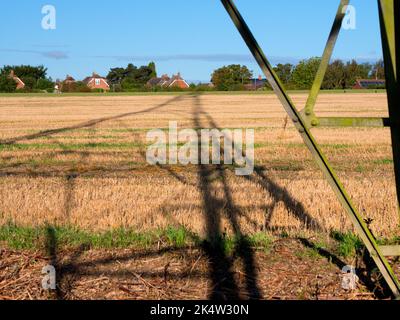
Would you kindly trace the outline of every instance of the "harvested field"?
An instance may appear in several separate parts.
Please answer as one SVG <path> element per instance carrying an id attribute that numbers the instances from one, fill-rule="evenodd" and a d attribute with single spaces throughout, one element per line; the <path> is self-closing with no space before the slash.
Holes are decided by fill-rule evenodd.
<path id="1" fill-rule="evenodd" d="M 182 228 L 198 239 L 212 239 L 221 235 L 247 236 L 263 232 L 278 242 L 281 237 L 293 239 L 328 239 L 333 232 L 346 233 L 353 230 L 348 218 L 302 142 L 300 136 L 290 124 L 286 126 L 286 115 L 275 95 L 179 95 L 171 96 L 0 97 L 0 226 L 15 225 L 25 229 L 47 226 L 70 227 L 89 232 L 104 232 L 122 228 L 144 233 L 171 227 Z M 388 128 L 318 128 L 312 130 L 365 219 L 371 219 L 370 228 L 378 238 L 394 240 L 399 234 L 399 215 L 397 210 L 390 133 Z M 176 275 L 186 271 L 186 278 L 163 281 L 163 275 L 158 275 L 152 280 L 143 276 L 148 270 L 142 268 L 147 258 L 129 258 L 126 267 L 137 275 L 135 285 L 126 280 L 126 273 L 116 280 L 106 274 L 119 271 L 116 264 L 104 271 L 94 261 L 117 258 L 133 251 L 102 252 L 87 250 L 80 259 L 89 263 L 93 260 L 98 272 L 79 279 L 77 287 L 69 291 L 62 287 L 63 298 L 205 298 L 213 292 L 213 257 L 192 248 L 182 253 L 160 254 L 154 270 L 162 270 L 169 262 Z M 150 166 L 146 161 L 146 132 L 156 128 L 168 129 L 169 121 L 177 121 L 179 128 L 255 128 L 255 173 L 248 177 L 236 176 L 231 166 Z M 278 254 L 266 254 L 256 251 L 248 257 L 240 253 L 254 246 L 238 250 L 239 262 L 232 258 L 223 269 L 234 270 L 235 276 L 240 278 L 240 270 L 257 269 L 257 274 L 261 274 L 258 285 L 264 288 L 257 298 L 307 299 L 318 298 L 352 298 L 343 294 L 337 286 L 340 269 L 323 258 L 316 264 L 325 271 L 312 271 L 302 284 L 290 282 L 299 277 L 296 273 L 286 281 L 269 287 L 265 283 L 276 283 L 279 279 L 270 274 L 277 267 L 272 264 L 264 274 L 259 270 L 268 261 L 275 258 L 282 263 L 286 259 Z M 386 94 L 322 94 L 316 107 L 320 116 L 387 116 Z M 5 279 L 15 279 L 7 272 L 0 275 L 0 296 L 26 299 L 47 297 L 33 285 L 29 291 L 11 290 Z M 241 279 L 243 288 L 235 292 L 241 297 L 252 297 L 246 285 L 246 275 Z M 188 270 L 198 274 L 196 285 L 201 292 L 192 292 Z M 288 250 L 302 252 L 300 240 L 288 240 Z M 56 263 L 61 265 L 75 253 L 63 250 Z M 5 241 L 2 259 L 24 259 L 9 252 Z M 306 94 L 296 94 L 292 96 L 298 106 L 304 106 Z M 42 265 L 31 262 L 23 267 L 25 271 L 40 269 Z M 373 297 L 363 287 L 353 298 Z M 318 275 L 323 272 L 327 275 L 318 292 Z M 140 293 L 131 294 L 131 286 L 141 286 Z M 306 268 L 313 268 L 315 261 L 306 259 Z M 184 288 L 175 292 L 170 288 Z M 297 291 L 293 287 L 307 288 Z"/>
<path id="2" fill-rule="evenodd" d="M 0 225 L 10 221 L 27 226 L 44 224 L 71 225 L 86 229 L 99 230 L 121 227 L 131 227 L 137 230 L 146 230 L 176 223 L 205 236 L 204 187 L 214 201 L 212 210 L 221 210 L 221 230 L 232 229 L 223 213 L 227 200 L 238 212 L 238 222 L 244 232 L 283 230 L 292 233 L 314 228 L 326 230 L 346 231 L 351 227 L 338 202 L 314 163 L 296 131 L 290 126 L 284 130 L 285 114 L 274 95 L 206 96 L 71 97 L 39 98 L 0 98 L 0 161 Z M 398 229 L 390 138 L 389 130 L 382 128 L 357 128 L 333 129 L 321 128 L 313 131 L 335 167 L 360 211 L 373 220 L 371 227 L 378 236 L 389 238 L 395 236 Z M 228 168 L 220 170 L 211 167 L 202 172 L 199 168 L 178 166 L 151 167 L 145 161 L 146 133 L 150 128 L 167 128 L 169 121 L 178 121 L 179 128 L 194 128 L 198 122 L 202 128 L 256 128 L 256 173 L 248 178 L 238 177 Z M 321 115 L 387 116 L 386 94 L 323 94 L 316 108 Z M 293 97 L 298 106 L 305 105 L 306 94 Z M 207 185 L 199 186 L 199 179 L 207 177 Z"/>

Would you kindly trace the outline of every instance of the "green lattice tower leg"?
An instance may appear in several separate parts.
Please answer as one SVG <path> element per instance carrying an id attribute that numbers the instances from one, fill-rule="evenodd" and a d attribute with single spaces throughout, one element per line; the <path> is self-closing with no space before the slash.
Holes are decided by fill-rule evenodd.
<path id="1" fill-rule="evenodd" d="M 314 109 L 317 99 L 319 93 L 332 56 L 335 45 L 337 41 L 345 14 L 345 9 L 349 4 L 350 0 L 340 0 L 339 6 L 333 23 L 332 28 L 330 33 L 322 56 L 320 65 L 317 72 L 309 95 L 304 109 L 301 113 L 308 127 L 316 126 L 319 124 L 318 119 L 315 114 Z"/>
<path id="2" fill-rule="evenodd" d="M 394 165 L 395 173 L 398 202 L 400 205 L 400 83 L 398 80 L 400 73 L 400 39 L 400 0 L 378 0 L 383 49 L 385 64 L 386 84 L 387 88 L 390 124 L 393 150 Z"/>
<path id="3" fill-rule="evenodd" d="M 221 0 L 224 6 L 241 35 L 272 87 L 295 126 L 326 178 L 349 217 L 353 224 L 359 236 L 365 245 L 375 263 L 393 294 L 396 298 L 400 298 L 400 284 L 397 278 L 384 255 L 382 253 L 374 237 L 367 226 L 362 217 L 358 212 L 347 193 L 309 129 L 300 113 L 296 108 L 258 43 L 238 10 L 232 0 Z"/>

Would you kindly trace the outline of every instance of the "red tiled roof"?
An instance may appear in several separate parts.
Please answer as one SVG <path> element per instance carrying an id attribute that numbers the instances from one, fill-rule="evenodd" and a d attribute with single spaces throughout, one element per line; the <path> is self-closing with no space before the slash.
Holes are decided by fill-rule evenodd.
<path id="1" fill-rule="evenodd" d="M 87 77 L 82 81 L 86 84 L 88 83 L 93 79 L 102 79 L 106 81 L 107 83 L 107 79 L 106 78 L 101 76 L 94 72 L 93 72 L 92 76 Z"/>
<path id="2" fill-rule="evenodd" d="M 153 78 L 148 81 L 147 85 L 152 86 L 160 86 L 166 88 L 170 87 L 173 84 L 179 82 L 181 83 L 180 87 L 188 87 L 188 85 L 184 79 L 182 78 L 180 73 L 173 75 L 170 79 L 168 75 L 164 75 L 160 78 Z"/>

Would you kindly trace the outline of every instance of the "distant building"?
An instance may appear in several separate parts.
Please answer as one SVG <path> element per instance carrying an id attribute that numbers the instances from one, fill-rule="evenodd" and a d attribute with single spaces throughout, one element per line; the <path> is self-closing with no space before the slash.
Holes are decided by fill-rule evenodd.
<path id="1" fill-rule="evenodd" d="M 65 80 L 61 83 L 68 85 L 73 84 L 77 81 L 72 77 L 73 76 L 67 75 Z"/>
<path id="2" fill-rule="evenodd" d="M 353 89 L 372 89 L 385 88 L 386 84 L 386 81 L 381 79 L 358 79 L 353 87 Z"/>
<path id="3" fill-rule="evenodd" d="M 74 91 L 74 87 L 76 83 L 76 81 L 72 76 L 68 75 L 67 75 L 64 81 L 63 81 L 59 84 L 59 88 L 60 92 L 69 92 Z"/>
<path id="4" fill-rule="evenodd" d="M 267 83 L 267 79 L 262 78 L 262 76 L 258 76 L 260 77 L 252 79 L 251 78 L 250 83 L 244 85 L 244 86 L 246 90 L 255 90 L 253 91 L 259 90 L 265 88 L 265 87 Z"/>
<path id="5" fill-rule="evenodd" d="M 176 87 L 183 89 L 186 89 L 190 87 L 188 83 L 181 77 L 180 73 L 177 73 L 179 74 L 173 76 L 168 83 L 164 84 L 169 88 Z"/>
<path id="6" fill-rule="evenodd" d="M 9 78 L 13 79 L 16 83 L 16 89 L 18 90 L 23 89 L 25 88 L 25 84 L 20 78 L 15 75 L 14 70 L 11 70 L 9 77 Z"/>
<path id="7" fill-rule="evenodd" d="M 96 73 L 94 72 L 92 75 L 84 79 L 83 81 L 91 90 L 96 89 L 100 89 L 105 91 L 109 91 L 110 90 L 110 86 L 108 83 L 106 78 L 102 77 Z"/>
<path id="8" fill-rule="evenodd" d="M 166 74 L 159 78 L 154 78 L 150 79 L 147 83 L 147 86 L 152 88 L 156 87 L 167 88 L 176 88 L 187 89 L 190 87 L 188 83 L 182 78 L 180 73 L 176 74 L 178 75 L 173 75 L 171 78 L 167 75 Z"/>
<path id="9" fill-rule="evenodd" d="M 165 84 L 170 81 L 170 77 L 167 75 L 165 74 L 161 76 L 163 77 L 156 77 L 151 79 L 147 82 L 147 86 L 150 87 L 154 87 L 158 86 L 162 87 Z"/>

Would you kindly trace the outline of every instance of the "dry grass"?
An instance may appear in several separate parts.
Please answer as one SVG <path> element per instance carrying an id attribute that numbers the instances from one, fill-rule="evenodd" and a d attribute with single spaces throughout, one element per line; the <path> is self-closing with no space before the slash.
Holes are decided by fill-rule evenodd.
<path id="1" fill-rule="evenodd" d="M 213 221 L 218 230 L 246 233 L 263 231 L 275 233 L 304 234 L 316 231 L 348 231 L 351 226 L 336 198 L 314 163 L 296 131 L 291 126 L 283 130 L 285 114 L 277 99 L 273 95 L 241 96 L 233 95 L 207 96 L 70 97 L 44 98 L 0 98 L 0 139 L 8 144 L 0 144 L 0 225 L 12 221 L 19 225 L 34 226 L 46 223 L 75 226 L 89 230 L 105 230 L 122 226 L 141 231 L 173 225 L 182 225 L 200 235 L 210 235 L 210 225 Z M 392 237 L 399 233 L 389 130 L 381 128 L 363 129 L 343 129 L 315 129 L 314 133 L 334 165 L 357 206 L 366 218 L 373 218 L 372 229 L 379 237 Z M 179 126 L 193 128 L 199 123 L 202 128 L 256 128 L 256 161 L 260 169 L 250 178 L 236 177 L 229 168 L 220 169 L 212 167 L 152 167 L 147 165 L 144 158 L 146 131 L 151 128 L 166 128 L 171 120 L 178 121 Z M 326 94 L 321 96 L 317 108 L 321 116 L 387 116 L 386 96 L 382 94 Z M 304 105 L 307 95 L 300 94 L 293 97 L 298 106 Z"/>
<path id="2" fill-rule="evenodd" d="M 212 280 L 211 262 L 202 250 L 187 248 L 161 251 L 157 250 L 139 250 L 121 249 L 117 250 L 63 251 L 56 262 L 58 288 L 52 292 L 45 291 L 41 287 L 42 276 L 41 271 L 44 266 L 55 261 L 39 252 L 15 252 L 8 250 L 0 250 L 0 300 L 16 300 L 55 299 L 78 300 L 92 299 L 109 300 L 125 299 L 134 300 L 182 300 L 209 299 L 211 294 L 223 299 L 240 299 L 259 298 L 273 300 L 363 300 L 377 299 L 372 290 L 360 282 L 358 290 L 347 292 L 340 287 L 342 276 L 335 264 L 320 256 L 316 256 L 299 241 L 286 239 L 274 243 L 270 255 L 258 250 L 254 254 L 257 275 L 256 279 L 248 278 L 240 260 L 236 260 L 229 271 L 233 277 L 234 283 L 228 284 L 225 277 L 218 278 L 219 283 L 225 282 L 225 285 L 216 287 Z M 249 281 L 254 286 L 253 290 L 249 292 Z M 295 256 L 292 252 L 299 252 Z"/>

